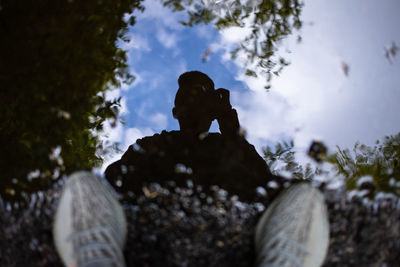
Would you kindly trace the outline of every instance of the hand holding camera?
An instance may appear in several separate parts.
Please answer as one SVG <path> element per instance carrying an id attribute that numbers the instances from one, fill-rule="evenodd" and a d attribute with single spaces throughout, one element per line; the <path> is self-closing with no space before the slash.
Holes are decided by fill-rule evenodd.
<path id="1" fill-rule="evenodd" d="M 215 90 L 213 105 L 214 110 L 215 114 L 215 119 L 218 119 L 219 115 L 223 114 L 230 110 L 231 110 L 232 107 L 230 103 L 230 94 L 228 90 L 226 89 L 220 88 L 216 90 Z"/>
<path id="2" fill-rule="evenodd" d="M 227 89 L 220 88 L 215 91 L 215 97 L 213 103 L 214 118 L 217 119 L 221 133 L 224 134 L 234 135 L 238 133 L 240 127 L 236 110 L 232 108 L 229 97 L 230 95 Z"/>

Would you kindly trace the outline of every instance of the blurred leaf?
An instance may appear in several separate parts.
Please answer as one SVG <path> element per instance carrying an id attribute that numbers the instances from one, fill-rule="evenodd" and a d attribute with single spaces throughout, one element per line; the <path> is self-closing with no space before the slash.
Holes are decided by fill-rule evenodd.
<path id="1" fill-rule="evenodd" d="M 253 71 L 249 69 L 247 69 L 245 75 L 253 77 L 257 77 L 257 74 Z"/>

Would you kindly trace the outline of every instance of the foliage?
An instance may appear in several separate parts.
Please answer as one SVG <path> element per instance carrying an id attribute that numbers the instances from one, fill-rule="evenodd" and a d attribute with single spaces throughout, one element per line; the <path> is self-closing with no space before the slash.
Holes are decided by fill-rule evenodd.
<path id="1" fill-rule="evenodd" d="M 379 192 L 391 193 L 400 196 L 400 133 L 394 136 L 386 136 L 382 142 L 378 140 L 373 148 L 357 142 L 354 146 L 352 154 L 349 149 L 342 149 L 338 146 L 338 152 L 331 156 L 328 161 L 333 164 L 335 171 L 339 174 L 343 175 L 346 179 L 347 188 L 351 190 L 355 189 L 360 190 L 366 190 L 368 197 L 373 197 Z M 369 176 L 373 179 L 368 179 Z"/>
<path id="2" fill-rule="evenodd" d="M 102 148 L 96 133 L 102 130 L 103 123 L 109 118 L 116 117 L 116 110 L 120 100 L 107 101 L 104 95 L 106 91 L 119 86 L 121 82 L 132 80 L 127 68 L 125 51 L 118 49 L 115 45 L 116 40 L 123 36 L 128 24 L 123 19 L 124 14 L 135 9 L 141 9 L 140 0 L 87 0 L 83 1 L 63 0 L 56 1 L 50 0 L 6 0 L 0 2 L 0 34 L 2 39 L 0 45 L 0 143 L 2 150 L 0 181 L 0 196 L 7 201 L 20 200 L 29 193 L 45 189 L 62 174 L 67 174 L 79 169 L 88 169 L 100 163 L 101 159 L 95 152 Z M 134 17 L 128 22 L 134 24 Z"/>
<path id="3" fill-rule="evenodd" d="M 289 173 L 294 178 L 303 180 L 312 180 L 315 175 L 320 175 L 324 173 L 324 172 L 321 168 L 317 167 L 316 168 L 312 167 L 310 163 L 308 163 L 304 166 L 297 162 L 295 158 L 294 141 L 290 140 L 289 142 L 283 141 L 276 144 L 274 149 L 269 146 L 263 148 L 264 159 L 265 159 L 272 172 L 276 175 L 284 173 Z"/>
<path id="4" fill-rule="evenodd" d="M 380 192 L 385 193 L 389 193 L 400 196 L 400 132 L 396 135 L 392 136 L 386 136 L 383 141 L 376 141 L 375 146 L 371 147 L 358 142 L 355 144 L 352 152 L 348 149 L 337 148 L 337 152 L 328 156 L 327 161 L 330 165 L 329 172 L 318 166 L 314 168 L 309 163 L 304 166 L 295 160 L 294 141 L 277 143 L 274 149 L 268 146 L 263 149 L 264 157 L 271 170 L 275 174 L 289 173 L 293 178 L 312 180 L 315 176 L 323 174 L 331 177 L 344 176 L 347 190 L 355 190 L 360 192 L 361 196 L 373 198 Z"/>
<path id="5" fill-rule="evenodd" d="M 278 76 L 283 67 L 289 64 L 284 58 L 278 55 L 278 47 L 281 41 L 292 33 L 293 29 L 297 30 L 301 28 L 302 24 L 300 16 L 303 4 L 300 0 L 248 0 L 244 1 L 230 0 L 225 1 L 211 0 L 200 1 L 188 0 L 162 0 L 163 4 L 175 11 L 186 11 L 188 15 L 188 21 L 182 22 L 183 25 L 191 26 L 203 23 L 213 23 L 218 30 L 222 30 L 232 27 L 249 28 L 249 34 L 236 47 L 230 54 L 234 60 L 241 52 L 245 58 L 245 75 L 257 77 L 258 74 L 264 75 L 269 83 L 273 74 Z M 269 85 L 265 86 L 269 90 Z"/>

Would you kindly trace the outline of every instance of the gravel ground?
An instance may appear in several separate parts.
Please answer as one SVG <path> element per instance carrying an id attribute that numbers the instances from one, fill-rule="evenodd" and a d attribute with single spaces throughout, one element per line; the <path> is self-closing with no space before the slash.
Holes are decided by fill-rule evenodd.
<path id="1" fill-rule="evenodd" d="M 162 187 L 156 184 L 143 187 L 143 194 L 133 197 L 131 204 L 123 204 L 129 224 L 127 244 L 124 252 L 128 266 L 253 266 L 254 261 L 253 244 L 253 236 L 255 224 L 268 202 L 262 201 L 247 203 L 239 202 L 236 196 L 230 196 L 226 191 L 216 188 L 206 194 L 198 187 L 194 188 L 190 183 L 185 187 L 177 188 L 174 183 Z M 328 207 L 331 232 L 329 251 L 324 266 L 400 266 L 400 223 L 399 200 L 383 198 L 375 202 L 368 202 L 357 197 L 350 198 L 350 194 L 340 190 L 331 191 L 324 189 Z M 59 189 L 54 189 L 44 194 L 48 197 L 39 196 L 27 210 L 22 211 L 2 209 L 0 221 L 0 266 L 62 266 L 53 244 L 51 231 L 53 214 L 59 194 Z"/>

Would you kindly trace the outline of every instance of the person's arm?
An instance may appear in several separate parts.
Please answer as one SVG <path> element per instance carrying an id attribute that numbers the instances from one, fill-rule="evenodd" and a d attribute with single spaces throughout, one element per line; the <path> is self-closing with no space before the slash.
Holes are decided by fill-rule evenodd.
<path id="1" fill-rule="evenodd" d="M 229 96 L 229 91 L 221 88 L 216 90 L 217 94 L 219 97 L 219 105 L 218 110 L 216 116 L 219 126 L 221 134 L 226 135 L 238 135 L 240 127 L 238 116 L 236 110 L 231 107 Z"/>
<path id="2" fill-rule="evenodd" d="M 238 118 L 237 113 L 235 109 L 231 108 L 231 109 L 221 114 L 217 120 L 219 124 L 219 127 L 221 134 L 228 135 L 238 135 L 240 127 Z"/>

